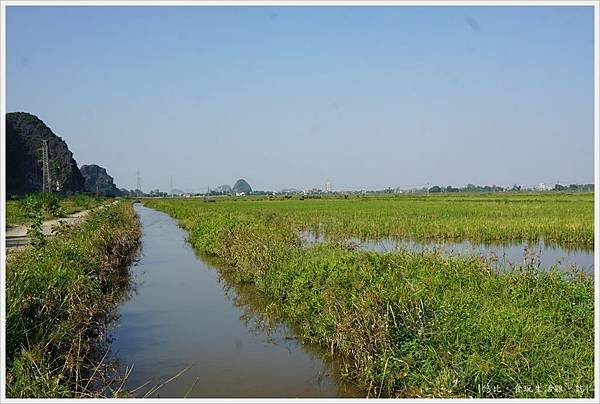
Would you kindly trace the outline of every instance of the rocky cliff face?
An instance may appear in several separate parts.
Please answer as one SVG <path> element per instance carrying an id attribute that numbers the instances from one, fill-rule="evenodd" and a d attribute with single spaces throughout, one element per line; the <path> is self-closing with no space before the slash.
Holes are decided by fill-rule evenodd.
<path id="1" fill-rule="evenodd" d="M 42 155 L 41 150 L 44 139 L 48 141 L 49 159 L 49 166 L 52 189 L 62 194 L 70 194 L 84 190 L 84 179 L 66 143 L 49 128 L 36 116 L 23 112 L 16 112 L 6 114 L 6 189 L 7 195 L 20 195 L 42 191 Z"/>
<path id="2" fill-rule="evenodd" d="M 237 194 L 240 193 L 250 194 L 252 191 L 252 189 L 248 183 L 243 179 L 238 179 L 240 180 L 237 180 L 232 189 L 233 193 Z"/>
<path id="3" fill-rule="evenodd" d="M 86 192 L 89 192 L 95 195 L 100 195 L 113 197 L 121 195 L 121 191 L 116 186 L 113 181 L 113 178 L 107 173 L 106 168 L 93 164 L 91 165 L 83 165 L 80 169 L 81 173 L 85 179 L 84 187 Z"/>

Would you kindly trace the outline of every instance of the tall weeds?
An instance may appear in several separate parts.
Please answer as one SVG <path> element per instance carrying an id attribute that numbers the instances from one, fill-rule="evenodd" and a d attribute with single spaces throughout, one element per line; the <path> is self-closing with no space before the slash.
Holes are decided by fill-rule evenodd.
<path id="1" fill-rule="evenodd" d="M 140 231 L 138 219 L 130 204 L 121 203 L 91 212 L 86 221 L 76 227 L 64 229 L 44 246 L 29 248 L 17 253 L 7 262 L 6 285 L 6 329 L 7 397 L 84 397 L 96 394 L 103 364 L 100 348 L 104 340 L 106 323 L 110 320 L 115 305 L 128 284 L 127 264 L 133 259 L 139 243 Z"/>

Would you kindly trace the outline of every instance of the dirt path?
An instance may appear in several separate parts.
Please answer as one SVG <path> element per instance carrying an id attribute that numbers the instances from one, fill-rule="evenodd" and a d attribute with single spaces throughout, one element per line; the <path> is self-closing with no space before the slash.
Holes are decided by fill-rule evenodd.
<path id="1" fill-rule="evenodd" d="M 107 205 L 102 205 L 91 209 L 78 212 L 72 214 L 64 217 L 44 221 L 42 225 L 42 231 L 44 235 L 51 236 L 53 227 L 59 225 L 61 221 L 70 224 L 77 224 L 84 220 L 89 213 L 91 211 Z M 16 226 L 6 229 L 6 249 L 27 245 L 30 241 L 27 237 L 27 230 L 29 226 L 25 224 Z M 118 201 L 114 201 L 113 204 Z"/>

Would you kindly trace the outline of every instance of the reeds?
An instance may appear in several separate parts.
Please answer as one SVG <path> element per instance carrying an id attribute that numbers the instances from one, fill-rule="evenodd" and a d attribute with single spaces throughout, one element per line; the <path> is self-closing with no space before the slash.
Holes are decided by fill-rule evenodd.
<path id="1" fill-rule="evenodd" d="M 140 234 L 139 221 L 130 203 L 120 203 L 91 213 L 85 222 L 50 239 L 45 247 L 26 249 L 15 254 L 7 264 L 6 285 L 6 329 L 7 397 L 72 397 L 99 396 L 97 381 L 107 374 L 100 369 L 109 369 L 99 352 L 105 340 L 105 327 L 112 315 L 112 311 L 128 283 L 127 265 L 133 258 L 137 250 Z"/>

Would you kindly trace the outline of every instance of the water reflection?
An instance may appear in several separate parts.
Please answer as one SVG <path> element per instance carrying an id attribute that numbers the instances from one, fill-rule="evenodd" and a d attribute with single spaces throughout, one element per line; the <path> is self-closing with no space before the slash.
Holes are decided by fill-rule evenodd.
<path id="1" fill-rule="evenodd" d="M 359 249 L 378 252 L 392 252 L 400 250 L 406 250 L 412 252 L 431 252 L 436 250 L 448 255 L 463 254 L 480 256 L 486 259 L 494 269 L 504 270 L 512 267 L 526 265 L 535 267 L 541 270 L 547 270 L 554 268 L 565 271 L 571 270 L 575 267 L 582 272 L 593 274 L 594 270 L 594 254 L 593 250 L 571 246 L 559 246 L 553 243 L 546 244 L 543 239 L 536 241 L 488 243 L 474 243 L 467 241 L 433 241 L 399 240 L 387 238 L 375 240 L 354 238 L 343 239 L 342 242 Z M 298 234 L 304 246 L 328 241 L 324 235 L 308 231 L 302 231 Z"/>
<path id="2" fill-rule="evenodd" d="M 137 290 L 119 307 L 119 318 L 110 334 L 112 341 L 112 357 L 118 359 L 123 366 L 134 366 L 125 387 L 130 390 L 136 389 L 135 396 L 142 397 L 148 393 L 152 397 L 336 397 L 353 396 L 354 392 L 341 383 L 336 375 L 335 366 L 318 351 L 299 342 L 293 331 L 282 322 L 263 314 L 267 310 L 268 302 L 246 286 L 234 287 L 211 266 L 197 257 L 186 240 L 187 234 L 167 215 L 139 205 L 135 205 L 142 224 L 142 254 L 140 260 L 131 270 L 135 277 Z M 162 387 L 161 384 L 184 370 L 179 376 Z"/>
<path id="3" fill-rule="evenodd" d="M 289 320 L 282 311 L 280 306 L 271 299 L 258 291 L 252 284 L 242 284 L 234 282 L 228 275 L 228 271 L 220 270 L 218 274 L 218 280 L 222 287 L 224 295 L 230 300 L 232 304 L 240 310 L 240 319 L 245 325 L 250 333 L 264 337 L 266 342 L 278 348 L 287 350 L 290 354 L 295 346 L 299 344 L 303 346 L 304 351 L 323 362 L 320 370 L 314 374 L 311 383 L 316 384 L 328 383 L 329 379 L 334 378 L 338 388 L 337 396 L 346 397 L 364 397 L 364 393 L 359 390 L 353 385 L 341 378 L 341 359 L 327 350 L 317 346 L 303 343 L 301 339 L 297 337 L 299 333 L 296 327 Z M 218 267 L 218 263 L 209 257 L 199 256 L 207 263 L 214 267 Z M 238 349 L 242 351 L 243 345 L 240 340 Z"/>

